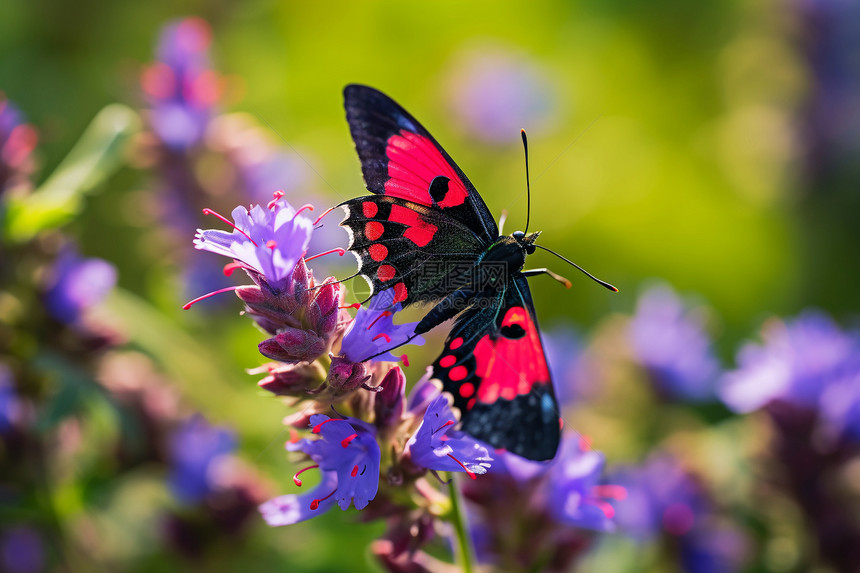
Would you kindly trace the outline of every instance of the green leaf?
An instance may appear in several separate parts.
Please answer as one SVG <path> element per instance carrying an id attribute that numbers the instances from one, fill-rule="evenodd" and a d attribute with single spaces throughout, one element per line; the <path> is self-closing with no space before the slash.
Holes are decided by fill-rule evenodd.
<path id="1" fill-rule="evenodd" d="M 140 124 L 139 116 L 130 108 L 117 103 L 106 107 L 97 114 L 79 140 L 57 168 L 39 188 L 31 194 L 18 198 L 10 199 L 7 212 L 6 237 L 15 242 L 27 241 L 40 232 L 59 227 L 75 217 L 80 211 L 84 197 L 117 170 L 121 164 L 122 149 L 129 136 L 138 131 Z"/>

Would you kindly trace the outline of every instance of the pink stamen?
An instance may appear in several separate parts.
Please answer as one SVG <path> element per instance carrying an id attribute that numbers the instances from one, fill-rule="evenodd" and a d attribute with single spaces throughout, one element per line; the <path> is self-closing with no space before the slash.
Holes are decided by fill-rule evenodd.
<path id="1" fill-rule="evenodd" d="M 351 472 L 351 476 L 355 478 L 358 474 L 358 469 L 359 469 L 357 465 L 355 465 Z"/>
<path id="2" fill-rule="evenodd" d="M 306 263 L 307 262 L 325 255 L 331 254 L 337 252 L 341 257 L 346 253 L 345 249 L 341 248 L 335 248 L 328 251 L 323 252 L 313 256 L 305 258 Z"/>
<path id="3" fill-rule="evenodd" d="M 300 470 L 293 476 L 293 480 L 297 487 L 302 487 L 302 480 L 298 476 L 302 473 L 311 469 L 315 469 L 319 467 L 319 465 L 314 465 L 306 467 Z"/>
<path id="4" fill-rule="evenodd" d="M 604 501 L 595 500 L 591 502 L 599 508 L 604 514 L 608 519 L 612 519 L 615 514 L 615 510 L 609 503 Z"/>
<path id="5" fill-rule="evenodd" d="M 272 250 L 274 250 L 277 246 L 277 245 L 276 241 L 272 240 L 270 240 L 266 243 L 266 247 Z"/>
<path id="6" fill-rule="evenodd" d="M 335 421 L 337 420 L 333 418 L 329 418 L 313 427 L 312 432 L 313 434 L 317 434 L 320 433 L 322 426 L 330 422 Z"/>
<path id="7" fill-rule="evenodd" d="M 223 216 L 213 210 L 206 208 L 205 207 L 202 211 L 204 215 L 212 215 L 224 222 L 242 234 L 256 246 L 258 246 L 256 242 L 243 230 L 238 227 L 232 222 Z"/>
<path id="8" fill-rule="evenodd" d="M 343 448 L 347 448 L 350 444 L 358 435 L 357 433 L 353 433 L 353 434 L 345 438 L 341 441 L 341 445 Z"/>
<path id="9" fill-rule="evenodd" d="M 296 443 L 300 440 L 299 435 L 295 428 L 290 427 L 289 431 L 290 435 L 289 442 L 292 443 Z M 271 373 L 271 368 L 270 371 Z"/>
<path id="10" fill-rule="evenodd" d="M 223 269 L 224 276 L 231 276 L 234 271 L 238 269 L 245 268 L 245 264 L 237 262 L 233 262 L 225 265 Z"/>
<path id="11" fill-rule="evenodd" d="M 233 286 L 220 289 L 209 293 L 199 297 L 185 304 L 182 308 L 186 310 L 190 309 L 192 305 L 203 300 L 211 297 L 215 295 L 220 294 L 225 292 L 234 291 L 240 287 L 238 286 Z"/>
<path id="12" fill-rule="evenodd" d="M 358 303 L 353 303 L 353 304 L 345 306 L 340 306 L 337 308 L 342 309 L 360 309 L 362 304 Z"/>
<path id="13" fill-rule="evenodd" d="M 314 209 L 313 205 L 309 204 L 305 204 L 297 210 L 293 217 L 293 219 L 301 213 L 306 210 L 311 211 L 315 210 Z"/>
<path id="14" fill-rule="evenodd" d="M 316 226 L 322 218 L 323 218 L 329 213 L 335 209 L 337 207 L 331 207 L 323 212 L 313 223 L 313 226 Z"/>
<path id="15" fill-rule="evenodd" d="M 329 494 L 323 498 L 319 499 L 315 499 L 311 501 L 310 508 L 311 510 L 315 510 L 319 508 L 319 504 L 329 498 L 336 493 L 336 489 Z"/>
<path id="16" fill-rule="evenodd" d="M 386 310 L 381 313 L 377 318 L 375 318 L 367 328 L 367 330 L 370 330 L 376 323 L 376 322 L 385 317 L 391 316 L 392 312 Z M 373 339 L 376 340 L 376 338 Z"/>
<path id="17" fill-rule="evenodd" d="M 388 344 L 392 341 L 391 340 L 390 336 L 385 333 L 381 333 L 372 338 L 372 341 L 375 341 L 380 338 L 384 338 Z"/>
<path id="18" fill-rule="evenodd" d="M 407 354 L 403 354 L 400 358 L 404 365 L 404 366 L 409 367 L 410 365 Z"/>
<path id="19" fill-rule="evenodd" d="M 273 210 L 277 207 L 277 203 L 280 199 L 284 197 L 285 193 L 281 190 L 273 192 L 273 200 L 267 204 L 267 209 Z"/>
<path id="20" fill-rule="evenodd" d="M 449 458 L 450 458 L 463 468 L 463 469 L 472 480 L 476 479 L 476 474 L 468 469 L 461 461 L 456 458 L 451 454 L 447 454 Z"/>
<path id="21" fill-rule="evenodd" d="M 455 425 L 455 421 L 449 420 L 442 425 L 433 432 L 434 434 L 438 432 L 451 425 Z"/>
<path id="22" fill-rule="evenodd" d="M 599 485 L 592 488 L 592 492 L 595 496 L 609 499 L 622 500 L 627 497 L 627 491 L 625 487 L 617 485 Z"/>

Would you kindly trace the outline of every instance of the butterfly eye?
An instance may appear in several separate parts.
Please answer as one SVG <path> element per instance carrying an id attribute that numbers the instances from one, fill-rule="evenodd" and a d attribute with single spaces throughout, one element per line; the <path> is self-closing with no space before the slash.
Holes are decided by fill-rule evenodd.
<path id="1" fill-rule="evenodd" d="M 536 250 L 536 246 L 532 244 L 529 244 L 525 246 L 525 250 L 528 255 L 529 255 L 533 254 Z"/>
<path id="2" fill-rule="evenodd" d="M 517 241 L 521 241 L 525 236 L 524 232 L 520 231 L 516 231 L 512 233 L 512 237 L 516 239 Z"/>

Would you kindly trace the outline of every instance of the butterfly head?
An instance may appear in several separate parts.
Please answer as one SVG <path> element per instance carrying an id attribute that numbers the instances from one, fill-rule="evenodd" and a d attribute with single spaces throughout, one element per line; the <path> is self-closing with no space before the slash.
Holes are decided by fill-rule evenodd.
<path id="1" fill-rule="evenodd" d="M 535 243 L 540 233 L 540 231 L 526 235 L 523 231 L 516 231 L 511 235 L 523 249 L 529 255 L 534 253 L 536 249 Z"/>

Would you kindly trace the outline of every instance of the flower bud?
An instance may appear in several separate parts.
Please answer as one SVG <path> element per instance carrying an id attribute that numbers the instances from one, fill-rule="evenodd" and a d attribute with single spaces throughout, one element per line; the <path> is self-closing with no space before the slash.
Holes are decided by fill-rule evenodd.
<path id="1" fill-rule="evenodd" d="M 287 327 L 274 337 L 266 340 L 258 345 L 260 351 L 265 357 L 284 362 L 311 362 L 324 353 L 326 349 L 325 341 L 311 331 Z"/>
<path id="2" fill-rule="evenodd" d="M 343 357 L 338 356 L 332 358 L 328 376 L 326 381 L 336 395 L 345 394 L 358 388 L 370 379 L 370 374 L 365 363 L 359 362 L 352 362 Z"/>

